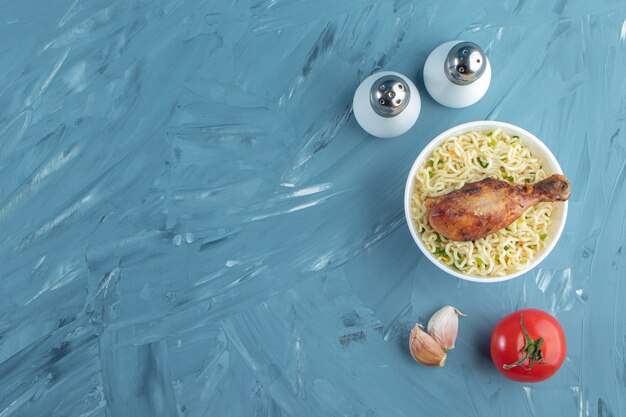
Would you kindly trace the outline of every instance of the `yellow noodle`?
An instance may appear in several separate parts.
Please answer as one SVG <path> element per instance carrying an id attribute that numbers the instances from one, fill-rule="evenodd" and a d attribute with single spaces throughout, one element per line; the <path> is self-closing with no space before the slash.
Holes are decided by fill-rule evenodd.
<path id="1" fill-rule="evenodd" d="M 523 268 L 529 264 L 545 246 L 550 237 L 547 235 L 552 209 L 552 203 L 542 203 L 527 210 L 516 222 L 484 238 L 469 242 L 460 242 L 450 241 L 438 235 L 430 225 L 424 201 L 427 196 L 436 197 L 461 188 L 465 183 L 477 181 L 487 177 L 519 183 L 535 183 L 547 177 L 539 161 L 533 157 L 529 149 L 521 145 L 519 138 L 510 136 L 497 129 L 492 132 L 473 131 L 449 138 L 433 151 L 426 163 L 417 171 L 411 207 L 411 216 L 426 248 L 433 253 L 442 262 L 466 274 L 487 277 L 496 277 L 505 275 Z"/>

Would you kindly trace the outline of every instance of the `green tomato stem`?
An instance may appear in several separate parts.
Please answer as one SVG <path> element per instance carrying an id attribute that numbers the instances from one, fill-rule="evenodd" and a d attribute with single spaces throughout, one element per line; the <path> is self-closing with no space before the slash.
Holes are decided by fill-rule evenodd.
<path id="1" fill-rule="evenodd" d="M 530 337 L 524 324 L 522 314 L 520 314 L 520 322 L 525 341 L 525 345 L 521 350 L 522 355 L 518 360 L 511 364 L 507 364 L 503 365 L 503 369 L 507 370 L 519 366 L 526 370 L 531 370 L 535 364 L 544 364 L 543 359 L 543 354 L 541 347 L 544 341 L 545 340 L 541 337 L 535 341 Z M 524 367 L 524 363 L 528 360 L 528 365 Z"/>

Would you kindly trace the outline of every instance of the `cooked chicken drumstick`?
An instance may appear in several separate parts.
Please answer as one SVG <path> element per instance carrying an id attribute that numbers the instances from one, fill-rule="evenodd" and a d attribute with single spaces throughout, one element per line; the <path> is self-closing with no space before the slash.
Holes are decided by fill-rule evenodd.
<path id="1" fill-rule="evenodd" d="M 454 241 L 469 241 L 482 238 L 511 224 L 519 218 L 527 209 L 541 202 L 564 201 L 568 199 L 570 194 L 570 185 L 566 177 L 562 175 L 553 175 L 535 184 L 514 184 L 490 178 L 486 178 L 480 181 L 466 184 L 460 189 L 445 195 L 433 198 L 426 198 L 425 203 L 429 211 L 429 223 L 441 236 Z"/>

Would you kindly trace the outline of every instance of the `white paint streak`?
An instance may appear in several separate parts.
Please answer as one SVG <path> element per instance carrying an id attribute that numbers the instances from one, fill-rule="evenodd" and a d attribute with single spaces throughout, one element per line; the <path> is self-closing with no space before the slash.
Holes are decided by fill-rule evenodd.
<path id="1" fill-rule="evenodd" d="M 522 388 L 524 395 L 524 399 L 530 416 L 536 416 L 536 413 L 534 407 L 534 403 L 532 397 L 532 390 L 530 386 L 523 386 Z"/>
<path id="2" fill-rule="evenodd" d="M 540 269 L 535 280 L 537 287 L 550 301 L 550 313 L 554 315 L 561 311 L 568 311 L 572 309 L 575 298 L 576 299 L 572 281 L 571 268 L 567 268 L 557 275 L 555 270 L 546 270 Z"/>
<path id="3" fill-rule="evenodd" d="M 290 213 L 302 210 L 308 208 L 316 206 L 322 203 L 328 199 L 328 197 L 325 197 L 306 203 L 284 210 L 272 213 L 255 216 L 250 220 L 255 221 Z"/>
<path id="4" fill-rule="evenodd" d="M 103 296 L 106 297 L 108 293 L 111 282 L 117 280 L 121 271 L 120 267 L 115 267 L 112 271 L 105 275 L 105 276 L 100 283 L 98 287 L 97 294 L 103 293 Z"/>
<path id="5" fill-rule="evenodd" d="M 303 188 L 299 190 L 295 191 L 288 196 L 292 197 L 296 197 L 305 196 L 321 192 L 329 189 L 333 186 L 332 185 L 331 183 L 323 183 L 315 185 L 309 187 Z"/>
<path id="6" fill-rule="evenodd" d="M 504 29 L 504 27 L 499 27 L 499 28 L 496 34 L 496 39 L 497 41 L 501 41 L 503 35 Z"/>
<path id="7" fill-rule="evenodd" d="M 34 233 L 33 238 L 38 238 L 43 235 L 48 233 L 56 227 L 72 216 L 81 208 L 92 201 L 93 197 L 93 193 L 89 193 L 62 212 L 51 221 L 46 223 L 42 226 Z"/>
<path id="8" fill-rule="evenodd" d="M 65 151 L 58 154 L 54 157 L 40 170 L 36 173 L 31 182 L 31 185 L 34 186 L 64 166 L 78 155 L 80 150 L 79 146 L 74 146 L 69 149 L 69 151 Z"/>
<path id="9" fill-rule="evenodd" d="M 578 401 L 579 417 L 583 417 L 583 399 L 580 391 L 580 387 L 578 386 L 571 386 L 570 388 L 575 396 L 576 396 Z"/>
<path id="10" fill-rule="evenodd" d="M 25 105 L 28 107 L 34 107 L 34 103 L 46 92 L 49 86 L 58 73 L 63 64 L 66 60 L 70 52 L 70 48 L 66 48 L 63 54 L 57 60 L 52 69 L 46 78 L 38 89 L 25 99 Z"/>
<path id="11" fill-rule="evenodd" d="M 331 261 L 333 252 L 328 252 L 317 258 L 313 263 L 308 269 L 315 272 L 319 271 L 325 268 Z"/>
<path id="12" fill-rule="evenodd" d="M 39 259 L 33 267 L 32 266 L 31 273 L 32 273 L 36 272 L 43 264 L 45 261 L 47 257 L 47 255 L 43 255 L 43 256 L 39 258 Z"/>
<path id="13" fill-rule="evenodd" d="M 57 289 L 67 285 L 80 275 L 82 263 L 82 261 L 72 261 L 67 264 L 59 266 L 53 275 L 50 276 L 35 295 L 24 304 L 27 305 L 38 298 L 47 291 Z"/>
<path id="14" fill-rule="evenodd" d="M 58 171 L 73 159 L 79 154 L 79 147 L 72 147 L 69 151 L 65 151 L 58 154 L 54 157 L 38 171 L 35 174 L 29 184 L 21 189 L 8 201 L 0 208 L 0 218 L 5 217 L 7 213 L 14 209 L 29 196 L 39 189 L 40 183 L 54 173 Z"/>
<path id="15" fill-rule="evenodd" d="M 536 284 L 539 290 L 543 293 L 545 293 L 551 282 L 554 276 L 554 271 L 548 271 L 541 269 L 540 268 L 538 274 L 537 272 L 536 280 Z"/>
<path id="16" fill-rule="evenodd" d="M 70 6 L 67 11 L 64 15 L 59 21 L 57 25 L 58 29 L 64 26 L 69 20 L 77 14 L 80 9 L 76 7 L 78 3 L 79 0 L 74 0 L 74 1 Z"/>
<path id="17" fill-rule="evenodd" d="M 88 85 L 86 78 L 86 61 L 82 61 L 68 70 L 67 74 L 64 78 L 64 80 L 70 88 L 78 92 L 83 91 Z"/>

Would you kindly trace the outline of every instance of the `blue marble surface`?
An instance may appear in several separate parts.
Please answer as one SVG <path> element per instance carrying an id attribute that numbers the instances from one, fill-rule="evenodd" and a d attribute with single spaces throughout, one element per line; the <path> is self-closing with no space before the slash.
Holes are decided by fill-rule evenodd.
<path id="1" fill-rule="evenodd" d="M 626 230 L 626 3 L 622 1 L 481 0 L 470 2 L 391 0 L 240 0 L 171 1 L 3 0 L 0 11 L 0 416 L 599 416 L 626 415 L 626 286 L 624 282 Z M 511 282 L 489 285 L 462 282 L 441 272 L 419 253 L 405 224 L 402 201 L 405 177 L 416 155 L 433 136 L 458 123 L 481 119 L 503 120 L 522 126 L 542 138 L 555 154 L 574 186 L 567 226 L 557 248 L 540 267 Z M 551 311 L 563 324 L 570 346 L 565 364 L 556 376 L 542 384 L 520 384 L 504 379 L 490 363 L 487 344 L 493 325 L 507 313 L 526 306 Z M 490 90 L 480 103 L 464 110 L 445 109 L 426 95 L 420 71 L 430 50 L 448 39 L 469 39 L 485 47 L 495 72 Z M 378 69 L 401 71 L 414 79 L 422 93 L 422 113 L 415 127 L 401 138 L 376 140 L 360 129 L 351 114 L 351 97 L 360 80 Z M 407 350 L 408 331 L 444 304 L 453 304 L 469 315 L 462 320 L 457 347 L 442 370 L 423 367 L 414 362 Z"/>

